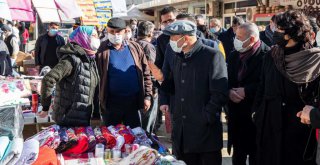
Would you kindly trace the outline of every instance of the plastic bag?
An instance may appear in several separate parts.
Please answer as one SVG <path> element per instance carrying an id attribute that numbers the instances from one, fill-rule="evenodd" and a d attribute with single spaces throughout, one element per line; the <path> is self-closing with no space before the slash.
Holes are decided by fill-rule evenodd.
<path id="1" fill-rule="evenodd" d="M 15 138 L 13 137 L 22 138 L 22 133 L 24 126 L 24 125 L 21 107 L 19 106 L 6 106 L 4 107 L 0 107 L 0 135 L 3 136 L 7 136 L 11 139 Z"/>

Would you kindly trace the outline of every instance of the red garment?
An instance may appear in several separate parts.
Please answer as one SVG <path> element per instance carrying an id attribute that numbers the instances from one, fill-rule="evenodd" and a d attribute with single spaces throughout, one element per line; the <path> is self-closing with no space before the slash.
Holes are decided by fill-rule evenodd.
<path id="1" fill-rule="evenodd" d="M 85 135 L 86 129 L 85 127 L 77 127 L 75 128 L 74 129 L 76 134 L 78 138 L 78 144 L 72 148 L 66 151 L 65 154 L 81 154 L 87 151 L 89 146 L 89 140 L 86 134 Z"/>
<path id="2" fill-rule="evenodd" d="M 116 139 L 110 132 L 107 128 L 106 126 L 102 126 L 101 129 L 102 134 L 107 141 L 107 148 L 109 149 L 113 149 L 111 148 L 115 147 L 116 143 Z"/>
<path id="3" fill-rule="evenodd" d="M 35 165 L 58 165 L 58 161 L 57 156 L 55 150 L 50 148 L 47 146 L 42 146 L 44 147 L 40 147 L 39 152 L 39 154 L 37 160 L 32 164 Z"/>
<path id="4" fill-rule="evenodd" d="M 124 137 L 125 141 L 125 144 L 131 144 L 133 143 L 135 139 L 134 135 L 132 135 L 125 125 L 119 124 L 116 126 L 116 130 L 120 133 L 119 134 Z"/>
<path id="5" fill-rule="evenodd" d="M 27 44 L 27 43 L 29 39 L 29 33 L 27 29 L 26 28 L 23 34 L 22 32 L 23 41 L 22 42 L 23 44 Z"/>

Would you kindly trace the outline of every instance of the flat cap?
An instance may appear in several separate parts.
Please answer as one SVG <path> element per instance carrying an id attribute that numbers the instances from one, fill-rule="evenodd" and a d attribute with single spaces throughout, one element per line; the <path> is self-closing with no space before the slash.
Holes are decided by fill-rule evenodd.
<path id="1" fill-rule="evenodd" d="M 126 23 L 123 19 L 119 18 L 112 18 L 108 21 L 107 25 L 108 27 L 116 29 L 125 29 L 126 27 Z"/>
<path id="2" fill-rule="evenodd" d="M 1 28 L 1 30 L 5 32 L 10 31 L 11 33 L 12 29 L 7 25 L 3 25 Z"/>
<path id="3" fill-rule="evenodd" d="M 176 21 L 171 24 L 164 29 L 163 33 L 167 35 L 190 35 L 195 36 L 196 34 L 197 28 L 196 24 L 190 21 L 186 20 L 179 20 L 177 21 Z"/>

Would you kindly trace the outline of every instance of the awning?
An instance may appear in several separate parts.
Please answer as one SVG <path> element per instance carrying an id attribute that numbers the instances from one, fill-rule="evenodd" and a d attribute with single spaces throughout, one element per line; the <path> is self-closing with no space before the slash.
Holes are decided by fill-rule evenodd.
<path id="1" fill-rule="evenodd" d="M 126 1 L 124 0 L 111 0 L 112 3 L 113 17 L 122 17 L 127 16 L 127 14 Z"/>
<path id="2" fill-rule="evenodd" d="M 128 9 L 127 16 L 120 17 L 123 19 L 128 20 L 129 20 L 133 18 L 137 19 L 138 20 L 144 20 L 153 21 L 155 20 L 154 16 L 151 16 L 142 12 L 138 9 L 136 5 L 133 5 Z"/>
<path id="3" fill-rule="evenodd" d="M 83 14 L 80 8 L 77 4 L 75 0 L 55 0 L 56 6 L 63 12 L 66 17 L 70 19 L 74 18 L 78 18 L 82 16 Z"/>
<path id="4" fill-rule="evenodd" d="M 1 10 L 0 14 L 0 18 L 4 18 L 3 19 L 11 21 L 12 19 L 10 12 L 9 7 L 6 0 L 0 0 L 0 12 Z"/>
<path id="5" fill-rule="evenodd" d="M 8 4 L 8 5 L 10 9 L 12 20 L 26 21 L 31 22 L 35 22 L 35 16 L 34 12 L 32 8 L 31 0 L 7 0 Z M 7 13 L 2 11 L 4 10 L 1 10 L 2 13 Z"/>
<path id="6" fill-rule="evenodd" d="M 58 12 L 58 10 L 54 1 L 55 0 L 32 0 L 34 7 L 35 7 L 38 14 L 40 18 L 42 23 L 56 22 L 60 22 L 60 18 Z"/>

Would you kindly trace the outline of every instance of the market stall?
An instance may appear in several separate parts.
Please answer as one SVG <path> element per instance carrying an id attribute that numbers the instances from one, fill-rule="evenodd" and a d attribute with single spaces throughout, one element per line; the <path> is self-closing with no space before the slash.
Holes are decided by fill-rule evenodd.
<path id="1" fill-rule="evenodd" d="M 148 133 L 140 127 L 133 128 L 120 124 L 113 126 L 104 126 L 101 121 L 92 122 L 91 126 L 83 127 L 56 126 L 50 112 L 48 117 L 44 118 L 37 116 L 37 112 L 40 112 L 42 108 L 39 102 L 41 96 L 39 96 L 42 77 L 36 76 L 22 76 L 18 78 L 1 77 L 0 86 L 0 98 L 5 98 L 0 101 L 0 165 L 12 164 L 55 165 L 61 164 L 64 165 L 84 164 L 82 165 L 102 165 L 106 164 L 123 165 L 163 165 L 184 165 L 184 162 L 176 160 L 170 153 L 169 149 L 161 143 L 157 136 Z M 36 128 L 32 131 L 30 127 Z M 52 112 L 52 106 L 49 111 Z"/>

